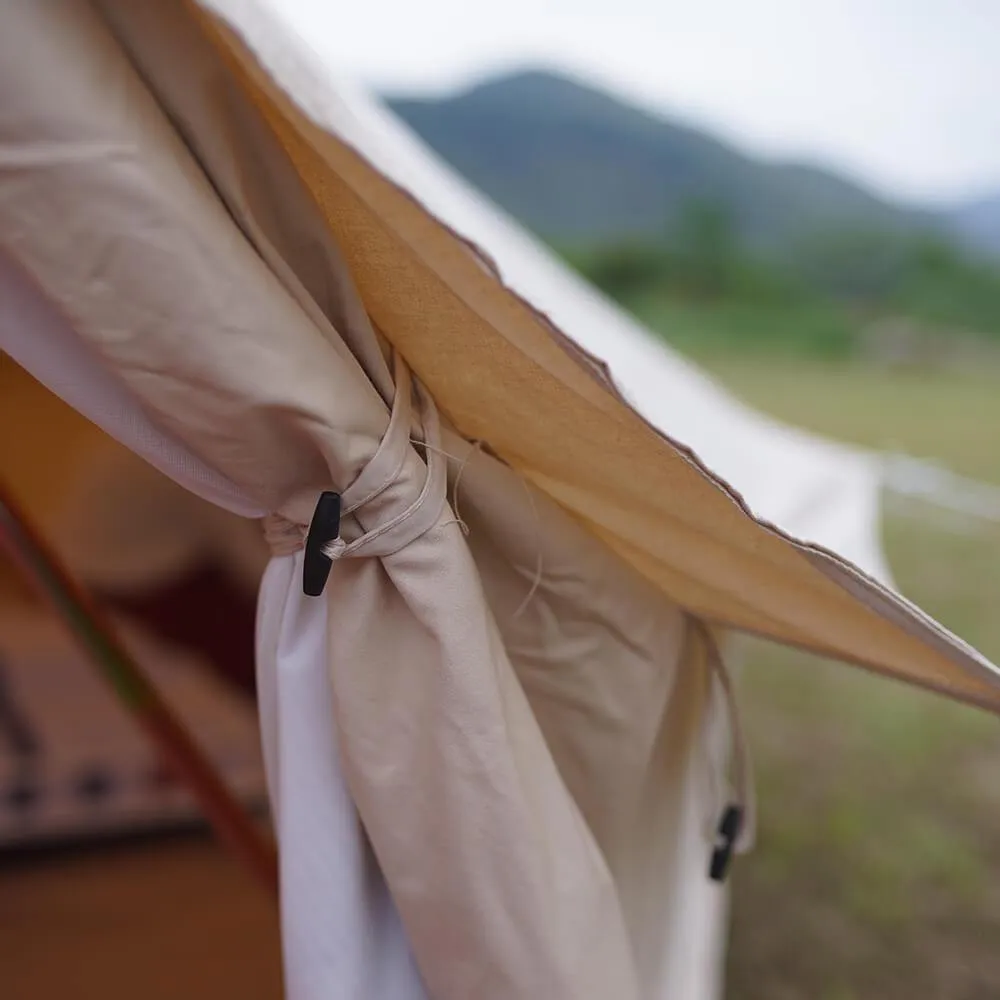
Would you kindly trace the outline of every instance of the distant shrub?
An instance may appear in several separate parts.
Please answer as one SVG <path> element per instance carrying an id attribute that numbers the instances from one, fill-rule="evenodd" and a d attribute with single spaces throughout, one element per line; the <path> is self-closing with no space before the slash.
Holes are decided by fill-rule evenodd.
<path id="1" fill-rule="evenodd" d="M 784 250 L 767 255 L 744 248 L 727 213 L 709 202 L 691 202 L 667 239 L 625 241 L 564 251 L 565 258 L 587 279 L 629 309 L 645 317 L 663 315 L 668 306 L 701 308 L 707 335 L 741 348 L 778 348 L 825 355 L 849 353 L 862 337 L 858 331 L 882 316 L 908 316 L 943 330 L 961 331 L 964 337 L 1000 339 L 1000 270 L 988 263 L 970 259 L 948 243 L 928 234 L 903 235 L 872 230 L 840 230 L 812 234 Z"/>

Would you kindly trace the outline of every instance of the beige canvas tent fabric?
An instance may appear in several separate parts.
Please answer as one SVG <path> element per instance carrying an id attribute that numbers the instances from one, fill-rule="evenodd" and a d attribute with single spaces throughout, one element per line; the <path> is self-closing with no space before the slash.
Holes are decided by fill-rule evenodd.
<path id="1" fill-rule="evenodd" d="M 68 400 L 80 387 L 58 382 L 58 360 L 38 350 L 38 338 L 70 338 L 78 351 L 75 381 L 93 384 L 110 371 L 123 394 L 116 413 L 86 391 L 74 403 L 195 490 L 243 514 L 277 514 L 289 525 L 307 525 L 319 490 L 337 488 L 359 503 L 343 527 L 351 551 L 335 565 L 322 602 L 301 597 L 301 553 L 275 557 L 265 577 L 261 611 L 262 721 L 281 846 L 289 996 L 578 997 L 711 997 L 716 987 L 720 892 L 704 876 L 719 802 L 711 792 L 717 736 L 706 644 L 692 617 L 760 632 L 993 707 L 999 696 L 994 669 L 953 637 L 830 554 L 796 543 L 752 519 L 730 490 L 624 404 L 604 370 L 500 281 L 487 262 L 329 130 L 309 118 L 222 23 L 181 2 L 19 3 L 7 6 L 0 41 L 0 85 L 12 98 L 0 110 L 0 248 L 30 307 L 48 316 L 33 345 L 5 330 L 4 348 Z M 304 778 L 322 756 L 341 767 L 378 866 L 358 846 L 350 820 L 334 833 L 358 849 L 356 886 L 327 878 L 322 823 L 334 781 Z M 225 14 L 259 46 L 271 45 L 247 5 L 230 5 Z M 328 890 L 350 896 L 356 907 L 333 929 Z M 303 744 L 294 729 L 320 732 L 326 714 L 336 723 L 329 743 Z M 318 664 L 329 688 L 295 686 Z M 353 933 L 357 963 L 335 961 Z M 392 901 L 377 893 L 383 875 Z"/>
<path id="2" fill-rule="evenodd" d="M 216 22 L 202 22 L 212 39 L 236 61 L 230 86 L 245 89 L 259 107 L 309 191 L 307 207 L 324 214 L 309 225 L 321 225 L 336 236 L 374 324 L 404 353 L 440 406 L 467 437 L 487 440 L 494 451 L 580 518 L 669 595 L 705 617 L 928 684 L 981 703 L 994 701 L 994 672 L 976 654 L 925 619 L 907 625 L 910 611 L 830 554 L 791 542 L 748 518 L 732 490 L 717 482 L 683 448 L 651 429 L 621 402 L 597 361 L 586 358 L 490 272 L 478 255 L 370 166 L 348 144 L 313 122 L 259 67 L 252 54 Z M 268 37 L 265 13 L 251 2 L 219 6 L 270 60 L 269 67 L 285 86 L 301 85 L 305 109 L 320 118 L 325 109 L 310 101 L 315 91 L 300 59 L 309 60 L 278 28 Z M 240 130 L 232 117 L 227 124 L 231 155 L 242 152 L 240 185 L 248 187 L 247 166 L 263 137 L 259 125 Z M 174 64 L 167 37 L 160 44 L 161 73 L 167 80 Z M 186 81 L 178 75 L 171 85 L 176 92 Z M 62 240 L 58 227 L 48 239 Z"/>
<path id="3" fill-rule="evenodd" d="M 331 102 L 315 101 L 306 69 L 281 42 L 282 35 L 252 3 L 213 4 L 256 48 L 256 56 L 223 27 L 214 37 L 288 153 L 341 246 L 372 320 L 406 356 L 441 406 L 467 436 L 486 439 L 499 455 L 542 487 L 674 599 L 704 617 L 890 672 L 986 703 L 996 702 L 996 673 L 981 658 L 924 619 L 919 626 L 889 594 L 828 553 L 793 543 L 747 517 L 733 491 L 712 478 L 688 452 L 648 426 L 617 397 L 609 373 L 571 344 L 571 331 L 558 331 L 489 271 L 487 247 L 479 256 L 328 129 Z M 256 59 L 267 59 L 268 77 Z"/>
<path id="4" fill-rule="evenodd" d="M 378 458 L 392 409 L 413 389 L 421 416 L 392 439 L 391 485 L 360 510 L 354 531 L 375 530 L 417 500 L 429 516 L 420 535 L 379 560 L 347 560 L 331 575 L 323 609 L 333 712 L 351 793 L 402 918 L 421 978 L 408 980 L 396 937 L 387 945 L 369 929 L 376 901 L 365 898 L 350 916 L 376 960 L 360 969 L 341 963 L 316 991 L 310 939 L 342 949 L 314 887 L 327 859 L 285 824 L 297 793 L 278 739 L 267 759 L 281 840 L 285 913 L 290 995 L 404 996 L 425 985 L 431 996 L 654 996 L 664 983 L 708 996 L 715 963 L 697 952 L 715 939 L 701 932 L 717 894 L 704 877 L 716 808 L 702 752 L 708 681 L 697 640 L 676 608 L 510 471 L 484 454 L 470 460 L 465 471 L 466 511 L 489 576 L 494 610 L 440 477 L 429 473 L 463 442 L 434 433 L 434 407 L 401 366 L 393 374 L 350 288 L 329 237 L 316 230 L 300 273 L 283 266 L 275 248 L 287 219 L 317 229 L 286 183 L 258 188 L 262 203 L 235 206 L 241 232 L 102 22 L 82 3 L 53 13 L 26 3 L 6 16 L 5 84 L 35 79 L 38 66 L 61 68 L 40 87 L 14 88 L 26 98 L 5 117 L 4 139 L 28 167 L 5 174 L 2 229 L 7 258 L 26 273 L 23 294 L 38 293 L 127 384 L 166 439 L 179 440 L 238 488 L 246 508 L 281 511 L 292 521 L 307 522 L 318 488 L 354 482 Z M 301 557 L 277 559 L 265 583 L 261 652 L 264 663 L 293 660 L 280 622 L 300 585 Z M 287 694 L 264 680 L 262 696 L 265 732 Z M 504 605 L 529 590 L 540 553 L 546 574 L 518 618 Z M 180 21 L 153 22 L 137 40 L 158 45 Z M 220 168 L 213 183 L 235 200 L 241 187 Z M 329 256 L 310 277 L 308 263 L 317 248 Z M 278 197 L 288 213 L 269 218 L 270 198 Z M 140 13 L 176 14 L 167 4 Z M 410 434 L 426 439 L 420 451 L 408 443 Z M 311 875 L 312 900 L 298 892 Z M 227 137 L 214 127 L 204 141 Z M 325 802 L 307 803 L 321 817 Z"/>

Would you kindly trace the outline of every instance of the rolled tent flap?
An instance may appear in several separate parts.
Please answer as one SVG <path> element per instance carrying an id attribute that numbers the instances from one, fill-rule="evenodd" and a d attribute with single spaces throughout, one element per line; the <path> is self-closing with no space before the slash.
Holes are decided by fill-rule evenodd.
<path id="1" fill-rule="evenodd" d="M 615 998 L 710 997 L 716 988 L 720 893 L 704 876 L 719 804 L 711 793 L 719 736 L 705 644 L 689 615 L 831 654 L 995 710 L 1000 703 L 996 670 L 975 652 L 841 559 L 754 520 L 734 492 L 622 400 L 608 371 L 503 283 L 488 261 L 370 163 L 356 121 L 341 134 L 337 95 L 307 76 L 302 51 L 251 3 L 212 4 L 227 22 L 179 0 L 68 2 L 57 6 L 18 0 L 4 7 L 0 47 L 0 271 L 7 291 L 0 346 L 78 409 L 192 491 L 247 516 L 275 515 L 277 551 L 263 582 L 258 642 L 263 736 L 281 849 L 288 996 Z M 303 597 L 297 539 L 325 489 L 345 494 L 344 544 L 321 601 Z"/>
<path id="2" fill-rule="evenodd" d="M 678 604 L 706 619 L 859 664 L 988 707 L 1000 705 L 1000 681 L 996 668 L 970 647 L 834 553 L 794 539 L 753 517 L 737 491 L 714 475 L 684 446 L 630 407 L 616 389 L 615 372 L 573 340 L 573 329 L 558 329 L 495 271 L 488 247 L 480 252 L 371 163 L 384 155 L 385 136 L 358 116 L 356 104 L 334 92 L 325 73 L 268 9 L 250 0 L 213 0 L 203 5 L 225 21 L 201 20 L 207 38 L 225 60 L 234 81 L 267 122 L 340 247 L 373 324 L 405 357 L 461 433 L 488 442 L 496 454 L 559 503 Z M 414 178 L 430 190 L 425 171 Z"/>
<path id="3" fill-rule="evenodd" d="M 277 513 L 290 525 L 308 523 L 319 490 L 378 482 L 344 527 L 345 538 L 382 543 L 391 525 L 405 531 L 374 558 L 341 560 L 319 602 L 301 595 L 302 553 L 274 558 L 262 586 L 258 647 L 262 728 L 281 851 L 283 932 L 290 997 L 657 996 L 664 978 L 708 997 L 716 974 L 719 892 L 705 877 L 717 804 L 711 795 L 711 698 L 703 651 L 679 609 L 518 475 L 438 424 L 432 399 L 376 336 L 309 194 L 178 5 L 41 6 L 24 2 L 6 8 L 0 48 L 0 84 L 20 97 L 1 111 L 0 227 L 6 280 L 17 295 L 3 325 L 4 349 L 118 437 L 128 439 L 180 483 L 240 511 Z M 450 453 L 467 502 L 462 522 L 447 501 L 439 471 Z M 157 79 L 156 51 L 183 52 L 184 73 Z M 76 344 L 71 362 L 57 344 Z"/>

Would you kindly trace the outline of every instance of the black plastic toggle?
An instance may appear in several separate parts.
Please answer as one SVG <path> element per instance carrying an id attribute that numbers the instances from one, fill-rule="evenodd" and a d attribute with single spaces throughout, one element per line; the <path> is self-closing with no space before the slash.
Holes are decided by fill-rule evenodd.
<path id="1" fill-rule="evenodd" d="M 727 875 L 735 848 L 736 842 L 742 828 L 744 819 L 744 810 L 742 806 L 730 804 L 726 809 L 720 822 L 717 833 L 716 846 L 711 857 L 710 877 L 713 881 L 720 882 L 724 881 Z"/>
<path id="2" fill-rule="evenodd" d="M 316 598 L 322 594 L 331 570 L 333 560 L 322 550 L 328 543 L 338 538 L 340 534 L 341 508 L 341 497 L 339 493 L 325 490 L 319 497 L 308 531 L 304 547 L 303 588 L 305 595 Z"/>

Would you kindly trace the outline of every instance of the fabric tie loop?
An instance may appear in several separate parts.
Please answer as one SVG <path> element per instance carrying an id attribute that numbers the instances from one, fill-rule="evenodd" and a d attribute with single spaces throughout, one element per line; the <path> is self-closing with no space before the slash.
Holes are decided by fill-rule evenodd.
<path id="1" fill-rule="evenodd" d="M 398 351 L 394 356 L 395 393 L 388 426 L 374 454 L 355 479 L 341 494 L 344 515 L 355 513 L 371 526 L 355 539 L 334 538 L 325 544 L 322 551 L 333 563 L 343 558 L 384 557 L 399 551 L 431 529 L 438 521 L 446 501 L 447 467 L 440 448 L 440 423 L 436 407 L 428 393 L 412 375 Z M 272 512 L 261 520 L 264 536 L 274 556 L 291 555 L 303 548 L 309 527 Z M 415 493 L 406 472 L 414 447 L 422 453 L 427 473 Z"/>

